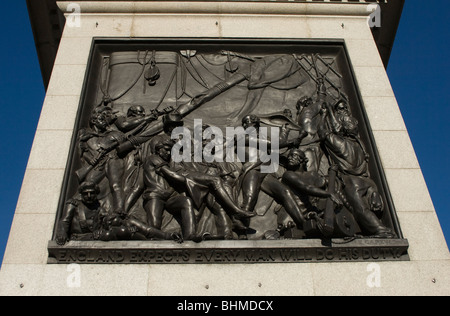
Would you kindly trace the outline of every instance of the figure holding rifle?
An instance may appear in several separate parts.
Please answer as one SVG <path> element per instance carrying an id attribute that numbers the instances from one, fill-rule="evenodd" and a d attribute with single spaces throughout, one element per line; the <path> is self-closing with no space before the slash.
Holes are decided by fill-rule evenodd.
<path id="1" fill-rule="evenodd" d="M 79 133 L 80 152 L 82 160 L 86 165 L 76 172 L 80 183 L 84 181 L 89 181 L 98 184 L 106 177 L 108 181 L 112 196 L 112 202 L 113 212 L 119 214 L 125 214 L 124 204 L 125 202 L 125 195 L 122 182 L 124 171 L 124 161 L 119 158 L 115 149 L 127 139 L 125 134 L 112 128 L 110 121 L 111 108 L 107 107 L 99 107 L 94 110 L 91 116 L 89 129 L 82 129 Z"/>

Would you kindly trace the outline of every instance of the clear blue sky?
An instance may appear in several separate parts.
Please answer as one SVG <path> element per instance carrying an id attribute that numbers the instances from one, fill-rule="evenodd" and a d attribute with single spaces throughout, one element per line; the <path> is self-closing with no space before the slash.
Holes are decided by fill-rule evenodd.
<path id="1" fill-rule="evenodd" d="M 423 1 L 419 0 L 407 0 L 388 70 L 389 76 L 417 155 L 446 238 L 450 241 L 449 183 L 450 171 L 450 134 L 447 130 L 449 126 L 450 108 L 448 94 L 450 90 L 449 68 L 450 42 L 448 24 L 450 20 L 449 2 L 444 0 Z M 1 11 L 0 28 L 2 43 L 0 54 L 0 151 L 0 263 L 2 260 L 25 170 L 45 94 L 28 16 L 25 0 L 16 0 L 5 3 Z"/>

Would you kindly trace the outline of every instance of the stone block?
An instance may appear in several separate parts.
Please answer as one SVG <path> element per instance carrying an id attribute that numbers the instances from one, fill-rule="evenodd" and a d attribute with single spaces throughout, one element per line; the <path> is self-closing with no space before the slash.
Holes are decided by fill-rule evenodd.
<path id="1" fill-rule="evenodd" d="M 45 130 L 43 131 L 37 131 L 35 137 L 29 159 L 27 168 L 34 169 L 65 169 L 67 162 L 68 155 L 73 132 L 64 130 Z"/>
<path id="2" fill-rule="evenodd" d="M 48 95 L 45 99 L 39 122 L 38 126 L 38 130 L 73 130 L 79 105 L 80 96 L 56 96 Z"/>
<path id="3" fill-rule="evenodd" d="M 64 175 L 64 170 L 28 169 L 25 174 L 20 195 L 17 203 L 16 214 L 56 214 L 60 194 Z"/>
<path id="4" fill-rule="evenodd" d="M 379 151 L 381 160 L 384 168 L 389 169 L 416 169 L 420 167 L 407 131 L 373 131 L 375 141 Z"/>

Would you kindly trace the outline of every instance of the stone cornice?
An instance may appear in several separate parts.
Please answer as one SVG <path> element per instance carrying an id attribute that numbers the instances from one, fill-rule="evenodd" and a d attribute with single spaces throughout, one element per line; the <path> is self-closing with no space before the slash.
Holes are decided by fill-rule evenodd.
<path id="1" fill-rule="evenodd" d="M 212 14 L 267 15 L 308 15 L 315 16 L 319 15 L 324 16 L 330 15 L 337 16 L 367 16 L 371 13 L 370 6 L 374 3 L 360 2 L 287 2 L 270 1 L 266 2 L 254 1 L 112 1 L 81 1 L 75 2 L 81 7 L 81 14 Z M 72 12 L 67 8 L 74 1 L 58 1 L 57 3 L 60 9 L 64 12 Z"/>

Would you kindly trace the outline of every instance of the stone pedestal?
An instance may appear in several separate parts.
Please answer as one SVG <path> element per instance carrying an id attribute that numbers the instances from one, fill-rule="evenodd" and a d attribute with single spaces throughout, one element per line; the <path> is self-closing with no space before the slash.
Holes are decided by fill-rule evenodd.
<path id="1" fill-rule="evenodd" d="M 73 14 L 70 1 L 60 1 L 59 6 L 66 14 L 67 22 L 62 39 L 36 133 L 0 275 L 0 295 L 239 295 L 448 295 L 450 291 L 450 255 L 422 174 L 387 75 L 368 24 L 368 3 L 227 2 L 126 1 L 80 1 L 80 17 Z M 175 38 L 214 39 L 286 39 L 320 41 L 337 40 L 344 42 L 370 124 L 404 237 L 408 240 L 408 260 L 401 261 L 376 262 L 374 267 L 370 255 L 361 255 L 356 261 L 344 260 L 345 255 L 317 251 L 321 245 L 311 244 L 304 246 L 316 250 L 315 260 L 304 259 L 282 263 L 280 258 L 271 263 L 270 253 L 265 255 L 269 262 L 246 262 L 244 257 L 236 263 L 217 262 L 224 254 L 199 253 L 214 256 L 208 264 L 195 264 L 195 256 L 191 264 L 162 264 L 156 259 L 168 260 L 167 253 L 157 254 L 152 261 L 137 263 L 129 259 L 126 264 L 109 264 L 102 262 L 78 265 L 54 264 L 49 259 L 49 241 L 52 237 L 75 125 L 92 44 L 94 38 L 128 39 L 153 38 L 169 40 Z M 229 260 L 234 246 L 225 246 Z M 139 250 L 140 244 L 121 246 Z M 379 282 L 372 282 L 375 272 Z M 318 260 L 333 256 L 333 260 Z M 81 282 L 73 282 L 74 277 Z"/>

